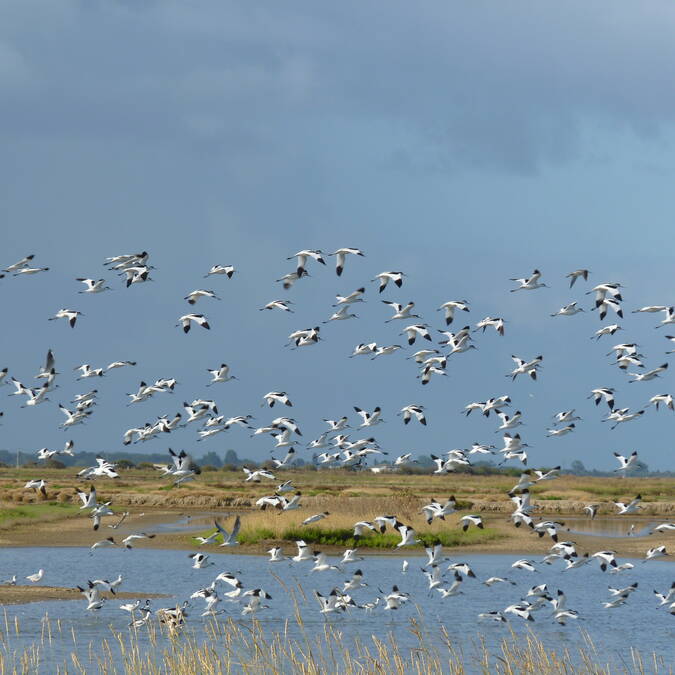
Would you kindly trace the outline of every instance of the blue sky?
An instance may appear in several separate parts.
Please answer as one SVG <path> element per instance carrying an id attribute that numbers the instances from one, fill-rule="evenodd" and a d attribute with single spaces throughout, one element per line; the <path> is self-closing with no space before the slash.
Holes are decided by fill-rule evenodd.
<path id="1" fill-rule="evenodd" d="M 586 395 L 595 386 L 616 386 L 618 405 L 640 409 L 653 394 L 672 391 L 672 372 L 656 382 L 633 384 L 604 357 L 612 343 L 638 341 L 649 368 L 664 362 L 667 345 L 655 315 L 629 315 L 639 305 L 672 303 L 673 161 L 675 10 L 670 3 L 484 3 L 366 4 L 183 2 L 51 2 L 7 0 L 0 7 L 0 198 L 3 267 L 31 252 L 50 273 L 0 280 L 5 320 L 0 355 L 11 374 L 27 384 L 51 346 L 56 353 L 60 387 L 42 407 L 21 410 L 19 398 L 1 399 L 0 448 L 58 447 L 71 436 L 79 449 L 120 449 L 123 430 L 180 410 L 181 401 L 212 394 L 227 415 L 253 413 L 260 425 L 277 415 L 258 406 L 263 393 L 279 388 L 288 391 L 307 441 L 323 429 L 322 419 L 380 405 L 387 423 L 376 428 L 379 442 L 391 452 L 437 452 L 498 439 L 493 422 L 457 415 L 465 403 L 508 392 L 524 415 L 532 465 L 568 463 L 577 458 L 597 468 L 614 468 L 613 451 L 633 451 L 654 468 L 672 468 L 672 414 L 653 411 L 611 433 Z M 369 279 L 387 268 L 409 273 L 403 289 L 384 291 L 385 300 L 415 301 L 425 320 L 441 329 L 436 307 L 445 300 L 465 298 L 472 303 L 471 324 L 492 313 L 508 319 L 507 337 L 477 336 L 477 351 L 452 357 L 447 375 L 422 388 L 403 353 L 373 361 L 345 358 L 358 342 L 396 343 L 402 340 Z M 573 299 L 592 306 L 579 284 L 570 292 L 563 276 L 579 266 L 591 269 L 593 282 L 619 281 L 625 285 L 625 332 L 596 343 L 588 339 L 601 324 L 594 314 L 552 319 L 547 315 Z M 87 425 L 62 432 L 57 404 L 90 387 L 74 381 L 71 368 L 84 362 L 102 366 L 115 359 L 138 360 L 137 368 L 112 372 L 100 381 L 101 403 Z M 273 281 L 293 268 L 285 258 L 301 248 L 331 249 L 358 245 L 367 257 L 349 261 L 344 277 L 310 265 L 311 276 L 286 293 Z M 195 426 L 133 449 L 185 448 L 196 453 L 233 448 L 242 455 L 266 458 L 272 444 L 237 429 L 197 445 Z M 292 353 L 283 347 L 287 333 L 328 318 L 334 294 L 369 288 L 359 319 L 325 326 L 321 345 Z M 126 290 L 101 266 L 105 257 L 145 249 L 151 253 L 155 282 Z M 199 287 L 213 288 L 224 300 L 199 304 L 214 328 L 183 335 L 173 324 L 186 310 L 185 293 Z M 124 393 L 164 375 L 180 381 L 175 394 L 126 408 Z M 539 383 L 509 382 L 510 354 L 528 357 L 542 353 L 545 359 Z M 584 419 L 575 433 L 556 440 L 543 437 L 552 413 L 573 406 Z M 428 406 L 429 428 L 403 427 L 394 412 L 412 401 Z M 511 295 L 509 277 L 524 276 L 537 266 L 551 288 Z M 116 291 L 93 297 L 78 295 L 77 276 L 107 277 Z M 205 390 L 208 368 L 228 362 L 240 380 Z M 46 319 L 62 306 L 73 306 L 87 314 L 75 330 Z M 297 304 L 293 316 L 256 311 L 265 302 L 286 296 Z M 215 262 L 238 267 L 234 279 L 201 279 Z"/>

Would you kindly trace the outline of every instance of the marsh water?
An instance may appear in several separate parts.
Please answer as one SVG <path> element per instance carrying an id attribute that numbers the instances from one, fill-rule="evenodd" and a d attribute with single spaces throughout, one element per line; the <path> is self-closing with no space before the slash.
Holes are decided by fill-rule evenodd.
<path id="1" fill-rule="evenodd" d="M 539 571 L 533 573 L 510 568 L 517 556 L 476 554 L 451 559 L 470 563 L 478 578 L 464 580 L 461 595 L 444 599 L 436 591 L 430 593 L 421 569 L 427 559 L 412 551 L 406 558 L 410 568 L 403 574 L 401 556 L 374 555 L 341 571 L 310 573 L 312 563 L 269 563 L 265 557 L 203 549 L 215 564 L 202 569 L 193 569 L 187 551 L 136 548 L 132 550 L 104 549 L 90 555 L 88 548 L 0 548 L 0 574 L 3 579 L 14 574 L 20 579 L 44 567 L 43 585 L 64 586 L 85 585 L 88 579 L 114 579 L 120 572 L 125 578 L 120 590 L 170 594 L 169 598 L 152 600 L 153 608 L 172 606 L 187 599 L 194 591 L 209 584 L 220 571 L 235 572 L 246 588 L 263 587 L 272 597 L 268 608 L 255 615 L 268 633 L 284 631 L 292 638 L 304 639 L 304 635 L 322 632 L 326 621 L 338 626 L 346 643 L 358 639 L 367 642 L 371 635 L 385 639 L 391 632 L 405 649 L 417 647 L 417 640 L 409 629 L 411 619 L 420 620 L 427 630 L 427 639 L 440 641 L 439 625 L 445 625 L 456 648 L 469 654 L 480 638 L 494 651 L 511 627 L 518 633 L 531 629 L 550 649 L 575 651 L 584 644 L 584 631 L 594 641 L 601 661 L 620 665 L 630 663 L 630 647 L 636 647 L 644 654 L 659 653 L 667 663 L 675 664 L 675 617 L 658 607 L 653 588 L 665 593 L 675 578 L 675 567 L 669 562 L 632 560 L 636 568 L 617 574 L 603 573 L 595 562 L 564 573 L 560 561 L 551 565 L 537 564 Z M 129 614 L 119 609 L 120 601 L 108 600 L 100 611 L 86 612 L 84 601 L 49 601 L 4 607 L 11 630 L 2 630 L 4 654 L 19 653 L 41 639 L 45 614 L 61 623 L 61 634 L 42 646 L 41 672 L 55 672 L 58 664 L 69 663 L 74 650 L 85 664 L 104 639 L 110 639 L 111 629 L 128 632 Z M 546 582 L 553 594 L 560 588 L 566 593 L 569 607 L 578 611 L 580 619 L 561 626 L 553 622 L 549 606 L 536 612 L 534 624 L 512 617 L 507 626 L 478 620 L 478 613 L 505 609 L 525 596 L 531 586 Z M 354 608 L 341 615 L 321 615 L 314 589 L 326 595 L 360 568 L 368 586 L 351 593 L 358 604 L 374 600 L 379 594 L 378 588 L 389 592 L 394 583 L 412 599 L 397 612 L 384 611 L 381 606 L 370 612 Z M 609 598 L 608 585 L 621 588 L 638 581 L 640 586 L 623 607 L 604 609 L 601 603 Z M 204 600 L 191 600 L 187 628 L 198 636 L 214 618 L 201 617 Z M 217 620 L 231 616 L 244 625 L 252 619 L 242 616 L 240 603 L 220 602 L 218 608 L 226 610 Z M 492 576 L 505 576 L 517 583 L 486 586 L 480 581 Z M 301 629 L 294 620 L 296 605 L 305 626 Z M 13 627 L 16 616 L 21 627 L 17 635 Z M 221 584 L 223 592 L 232 588 Z M 285 553 L 296 553 L 288 546 Z"/>

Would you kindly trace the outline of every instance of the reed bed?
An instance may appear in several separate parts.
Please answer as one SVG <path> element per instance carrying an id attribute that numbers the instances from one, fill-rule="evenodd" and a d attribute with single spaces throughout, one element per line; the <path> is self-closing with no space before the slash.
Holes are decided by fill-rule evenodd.
<path id="1" fill-rule="evenodd" d="M 110 629 L 95 642 L 80 642 L 74 626 L 64 621 L 43 618 L 39 638 L 18 650 L 12 645 L 22 635 L 19 620 L 10 620 L 5 611 L 4 624 L 0 626 L 0 675 L 46 673 L 86 675 L 95 672 L 111 675 L 178 675 L 246 673 L 272 675 L 292 673 L 315 675 L 340 672 L 346 675 L 379 674 L 441 674 L 462 675 L 469 673 L 508 675 L 567 675 L 579 673 L 598 675 L 641 674 L 672 675 L 674 666 L 656 654 L 645 656 L 633 648 L 621 663 L 609 663 L 586 633 L 577 648 L 558 651 L 550 648 L 530 631 L 518 634 L 508 628 L 503 638 L 491 649 L 481 634 L 460 643 L 445 626 L 431 632 L 417 616 L 398 626 L 398 634 L 386 630 L 380 635 L 366 635 L 347 642 L 338 622 L 325 621 L 320 627 L 304 625 L 299 614 L 283 623 L 281 629 L 271 633 L 262 621 L 213 618 L 197 633 L 187 628 L 183 632 L 172 633 L 156 624 L 120 631 Z M 51 655 L 56 645 L 60 646 L 58 663 Z M 401 631 L 407 635 L 406 646 L 401 646 Z"/>
<path id="2" fill-rule="evenodd" d="M 403 494 L 388 496 L 337 497 L 328 495 L 301 498 L 301 510 L 282 512 L 272 508 L 247 512 L 242 519 L 242 527 L 238 538 L 241 544 L 255 544 L 267 542 L 291 542 L 302 539 L 309 543 L 328 545 L 371 548 L 394 548 L 401 538 L 390 529 L 384 534 L 367 530 L 358 541 L 353 537 L 354 523 L 364 520 L 371 521 L 377 516 L 395 514 L 401 521 L 413 526 L 422 542 L 426 545 L 441 543 L 446 546 L 476 545 L 505 538 L 506 535 L 490 527 L 479 529 L 472 526 L 466 533 L 461 530 L 459 520 L 467 511 L 451 514 L 443 521 L 436 519 L 428 526 L 420 508 L 429 501 L 416 496 Z M 326 512 L 330 514 L 324 519 L 309 526 L 302 526 L 302 520 L 311 515 Z"/>
<path id="3" fill-rule="evenodd" d="M 511 509 L 507 494 L 517 481 L 517 477 L 508 475 L 474 475 L 463 473 L 443 475 L 356 472 L 339 469 L 318 471 L 291 469 L 279 473 L 280 479 L 291 479 L 302 490 L 304 498 L 321 497 L 345 499 L 392 498 L 411 496 L 426 500 L 435 497 L 439 499 L 452 494 L 461 502 L 478 511 L 497 511 Z M 121 478 L 116 480 L 97 480 L 97 486 L 101 494 L 118 506 L 133 506 L 159 508 L 246 508 L 252 506 L 256 499 L 273 491 L 276 483 L 263 481 L 259 484 L 245 483 L 242 471 L 204 471 L 198 480 L 180 487 L 172 487 L 171 482 L 150 469 L 128 469 L 121 471 Z M 562 475 L 559 479 L 539 484 L 532 488 L 533 497 L 547 510 L 563 513 L 583 513 L 583 505 L 591 501 L 604 503 L 600 512 L 613 512 L 611 502 L 642 494 L 644 515 L 668 515 L 675 512 L 675 503 L 672 497 L 675 478 L 669 477 L 636 478 L 596 477 Z M 73 469 L 40 468 L 40 475 L 48 481 L 48 498 L 17 486 L 35 475 L 35 468 L 4 468 L 0 477 L 0 496 L 5 503 L 26 504 L 54 501 L 80 505 L 74 488 L 84 484 L 74 478 Z"/>

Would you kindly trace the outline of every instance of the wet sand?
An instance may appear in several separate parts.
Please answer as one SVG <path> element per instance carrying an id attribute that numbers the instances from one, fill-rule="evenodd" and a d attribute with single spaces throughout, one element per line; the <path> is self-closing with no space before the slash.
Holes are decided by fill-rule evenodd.
<path id="1" fill-rule="evenodd" d="M 0 590 L 0 605 L 22 604 L 32 602 L 40 602 L 54 600 L 82 600 L 83 596 L 77 588 L 56 587 L 35 585 L 24 586 L 1 585 Z M 107 592 L 101 592 L 101 597 L 108 599 L 137 599 L 171 597 L 165 594 L 119 591 L 114 594 Z"/>
<path id="2" fill-rule="evenodd" d="M 292 542 L 271 540 L 257 544 L 223 548 L 213 545 L 201 547 L 191 539 L 191 534 L 211 529 L 214 511 L 177 509 L 147 510 L 132 513 L 118 530 L 104 525 L 97 531 L 93 531 L 88 517 L 66 519 L 58 522 L 31 523 L 0 531 L 0 545 L 5 547 L 44 546 L 90 546 L 97 541 L 112 536 L 119 542 L 130 533 L 146 532 L 156 537 L 138 541 L 133 548 L 173 549 L 178 550 L 207 550 L 211 554 L 264 554 L 272 545 L 281 545 L 289 552 L 296 548 Z M 649 548 L 663 544 L 674 554 L 661 560 L 675 560 L 675 531 L 638 536 L 611 536 L 616 530 L 616 518 L 607 518 L 607 534 L 593 534 L 603 528 L 603 517 L 598 517 L 593 521 L 571 517 L 570 532 L 563 528 L 559 535 L 560 540 L 575 541 L 579 553 L 613 549 L 619 557 L 643 558 Z M 531 556 L 544 556 L 552 544 L 548 536 L 540 538 L 528 528 L 514 528 L 507 514 L 483 514 L 488 527 L 495 529 L 503 538 L 481 544 L 446 548 L 449 555 L 460 556 L 464 553 L 501 553 Z M 626 534 L 633 523 L 638 532 L 657 522 L 672 521 L 651 516 L 637 516 L 624 520 Z M 423 552 L 421 547 L 391 550 L 368 549 L 363 541 L 359 551 L 377 555 L 417 555 Z M 344 547 L 321 545 L 320 549 L 332 555 L 343 551 Z M 566 522 L 563 514 L 553 516 L 547 514 L 551 519 Z M 227 518 L 234 512 L 223 509 L 220 517 Z M 93 555 L 105 555 L 105 551 L 96 551 Z M 238 510 L 244 519 L 247 512 Z"/>

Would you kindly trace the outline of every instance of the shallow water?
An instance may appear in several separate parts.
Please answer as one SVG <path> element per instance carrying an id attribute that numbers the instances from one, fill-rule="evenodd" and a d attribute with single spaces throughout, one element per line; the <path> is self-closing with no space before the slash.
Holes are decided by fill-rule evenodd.
<path id="1" fill-rule="evenodd" d="M 216 565 L 195 571 L 186 551 L 139 549 L 130 550 L 99 550 L 92 555 L 84 548 L 0 548 L 0 579 L 16 574 L 19 580 L 43 566 L 46 571 L 42 584 L 53 586 L 85 585 L 88 579 L 114 579 L 121 572 L 125 578 L 121 590 L 172 594 L 170 598 L 153 600 L 153 607 L 167 607 L 188 598 L 192 592 L 208 584 L 221 571 L 237 572 L 246 588 L 261 587 L 271 594 L 270 608 L 255 615 L 269 633 L 286 629 L 292 638 L 303 638 L 300 630 L 293 620 L 294 605 L 287 589 L 303 588 L 305 594 L 294 592 L 307 633 L 320 632 L 327 621 L 339 627 L 347 644 L 357 637 L 363 641 L 374 635 L 384 639 L 390 631 L 405 648 L 413 648 L 418 643 L 408 629 L 411 618 L 421 618 L 435 641 L 438 624 L 444 624 L 466 653 L 471 653 L 471 639 L 483 638 L 490 649 L 495 649 L 509 629 L 501 624 L 479 622 L 477 613 L 501 609 L 521 599 L 532 585 L 547 583 L 554 594 L 559 587 L 566 592 L 569 607 L 578 611 L 581 618 L 561 627 L 551 620 L 549 607 L 536 612 L 534 624 L 514 618 L 509 623 L 518 633 L 530 628 L 551 648 L 575 650 L 583 645 L 582 630 L 589 633 L 604 661 L 620 664 L 630 662 L 630 646 L 635 646 L 644 654 L 655 652 L 662 654 L 667 663 L 675 663 L 675 617 L 656 607 L 658 602 L 651 589 L 665 592 L 675 578 L 675 567 L 669 562 L 655 561 L 644 564 L 634 559 L 635 569 L 617 574 L 602 573 L 596 563 L 563 573 L 561 564 L 540 565 L 536 574 L 510 568 L 517 556 L 474 554 L 452 559 L 469 562 L 479 579 L 465 579 L 460 596 L 442 599 L 437 592 L 430 593 L 420 569 L 427 559 L 418 555 L 407 555 L 410 566 L 406 574 L 401 573 L 402 557 L 385 555 L 369 556 L 363 562 L 348 565 L 346 570 L 310 574 L 311 564 L 268 563 L 265 557 L 215 552 L 213 547 L 198 549 L 208 553 Z M 44 651 L 42 673 L 54 672 L 56 665 L 69 661 L 74 648 L 86 664 L 88 645 L 96 649 L 101 639 L 110 637 L 110 629 L 128 632 L 129 614 L 118 609 L 120 602 L 111 600 L 99 612 L 85 612 L 83 601 L 53 601 L 5 607 L 10 623 L 18 616 L 21 628 L 18 637 L 11 632 L 5 651 L 19 651 L 41 637 L 42 619 L 47 612 L 52 619 L 61 619 L 62 631 Z M 338 586 L 360 567 L 369 586 L 351 593 L 359 604 L 377 597 L 379 587 L 388 592 L 394 583 L 414 598 L 398 612 L 350 610 L 348 614 L 321 616 L 313 591 L 327 595 L 334 586 Z M 625 606 L 607 611 L 600 603 L 608 598 L 607 586 L 624 587 L 638 580 L 640 586 Z M 200 617 L 204 601 L 194 599 L 187 624 L 198 636 L 210 619 Z M 240 604 L 221 602 L 219 608 L 243 623 L 251 620 L 240 615 Z M 479 581 L 493 575 L 510 577 L 517 585 L 498 584 L 488 588 Z M 71 627 L 76 631 L 76 645 L 70 636 Z M 223 592 L 232 588 L 221 584 Z"/>
<path id="2" fill-rule="evenodd" d="M 616 538 L 631 537 L 645 537 L 649 535 L 653 528 L 664 520 L 631 519 L 625 517 L 601 517 L 594 519 L 583 517 L 566 517 L 564 521 L 566 530 L 573 534 L 583 534 L 593 536 Z"/>

